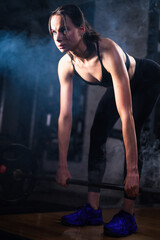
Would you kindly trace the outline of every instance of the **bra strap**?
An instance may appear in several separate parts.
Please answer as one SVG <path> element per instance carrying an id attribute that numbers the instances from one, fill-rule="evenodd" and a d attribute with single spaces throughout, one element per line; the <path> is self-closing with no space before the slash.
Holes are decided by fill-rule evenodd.
<path id="1" fill-rule="evenodd" d="M 72 54 L 69 53 L 68 55 L 70 56 L 72 67 L 73 65 L 74 74 L 78 74 L 77 73 L 75 69 L 75 67 L 73 63 L 73 58 Z"/>
<path id="2" fill-rule="evenodd" d="M 97 42 L 97 52 L 98 58 L 101 64 L 103 65 L 102 62 L 100 55 L 99 48 L 99 44 L 97 40 L 96 44 Z"/>
<path id="3" fill-rule="evenodd" d="M 126 59 L 126 63 L 125 64 L 128 71 L 130 66 L 130 61 L 127 53 L 125 51 Z"/>

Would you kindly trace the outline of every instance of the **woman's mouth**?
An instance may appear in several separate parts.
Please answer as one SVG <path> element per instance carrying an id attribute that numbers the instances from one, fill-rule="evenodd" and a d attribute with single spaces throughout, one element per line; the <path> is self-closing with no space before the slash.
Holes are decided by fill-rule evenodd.
<path id="1" fill-rule="evenodd" d="M 58 48 L 60 49 L 64 49 L 65 47 L 65 45 L 59 45 Z"/>

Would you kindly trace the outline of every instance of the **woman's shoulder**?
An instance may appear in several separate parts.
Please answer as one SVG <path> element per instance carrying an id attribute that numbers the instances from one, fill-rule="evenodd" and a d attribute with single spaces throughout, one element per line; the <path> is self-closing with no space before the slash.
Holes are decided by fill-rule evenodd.
<path id="1" fill-rule="evenodd" d="M 58 69 L 62 71 L 70 74 L 74 74 L 74 72 L 70 56 L 66 53 L 64 56 L 63 55 L 59 61 L 58 65 Z"/>
<path id="2" fill-rule="evenodd" d="M 99 42 L 100 51 L 103 53 L 104 52 L 109 53 L 113 51 L 118 49 L 119 47 L 114 41 L 109 38 L 101 38 L 101 40 Z"/>
<path id="3" fill-rule="evenodd" d="M 67 53 L 61 57 L 59 61 L 60 66 L 61 65 L 65 64 L 66 65 L 71 65 L 69 64 L 73 65 L 71 63 L 71 59 L 69 55 Z"/>
<path id="4" fill-rule="evenodd" d="M 103 59 L 103 63 L 107 70 L 107 71 L 111 72 L 113 68 L 113 66 L 117 66 L 121 60 L 122 58 L 125 62 L 125 55 L 123 51 L 119 45 L 112 40 L 108 38 L 103 38 L 99 43 L 99 47 L 102 59 Z"/>

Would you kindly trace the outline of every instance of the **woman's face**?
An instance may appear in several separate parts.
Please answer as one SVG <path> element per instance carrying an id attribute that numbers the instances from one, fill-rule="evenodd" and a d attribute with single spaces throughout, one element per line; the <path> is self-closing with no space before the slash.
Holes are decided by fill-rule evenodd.
<path id="1" fill-rule="evenodd" d="M 79 27 L 77 27 L 72 23 L 71 19 L 67 16 L 65 18 L 66 20 L 64 24 L 64 18 L 60 15 L 54 15 L 51 20 L 51 29 L 53 36 L 54 41 L 57 47 L 61 52 L 74 51 L 78 47 L 79 43 L 82 39 L 82 35 L 84 31 L 84 30 L 83 26 Z"/>

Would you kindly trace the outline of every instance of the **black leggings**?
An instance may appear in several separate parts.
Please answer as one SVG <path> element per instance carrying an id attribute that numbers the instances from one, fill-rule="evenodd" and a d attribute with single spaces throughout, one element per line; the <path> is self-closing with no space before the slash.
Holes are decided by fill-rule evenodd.
<path id="1" fill-rule="evenodd" d="M 136 67 L 134 75 L 131 81 L 132 105 L 137 139 L 138 155 L 139 155 L 138 160 L 139 174 L 141 174 L 142 166 L 142 160 L 140 157 L 140 135 L 142 127 L 145 121 L 150 114 L 155 104 L 160 92 L 160 66 L 152 60 L 142 59 L 136 59 Z M 108 88 L 100 101 L 97 109 L 91 130 L 90 135 L 90 145 L 88 167 L 88 182 L 94 182 L 101 183 L 104 175 L 106 164 L 106 142 L 109 135 L 114 125 L 119 118 L 119 115 L 116 107 L 113 87 Z M 99 192 L 101 189 L 94 187 L 89 187 L 88 190 L 90 192 Z M 126 174 L 126 171 L 124 171 L 124 178 Z"/>

